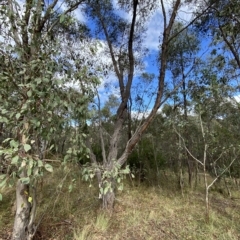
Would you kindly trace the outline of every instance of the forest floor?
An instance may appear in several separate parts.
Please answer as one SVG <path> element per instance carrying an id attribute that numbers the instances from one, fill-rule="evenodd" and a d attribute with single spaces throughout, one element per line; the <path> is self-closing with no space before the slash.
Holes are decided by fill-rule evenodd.
<path id="1" fill-rule="evenodd" d="M 80 175 L 75 174 L 74 189 L 69 193 L 69 183 L 73 181 L 68 174 L 61 170 L 56 170 L 54 173 L 48 176 L 38 190 L 39 194 L 37 220 L 40 224 L 35 239 L 38 240 L 105 240 L 121 240 L 125 239 L 130 240 L 155 240 L 160 239 L 167 240 L 204 239 L 231 240 L 240 239 L 240 191 L 232 190 L 232 197 L 230 198 L 216 190 L 210 192 L 210 219 L 207 224 L 205 214 L 204 189 L 200 186 L 195 190 L 186 189 L 183 195 L 171 181 L 165 179 L 165 184 L 158 186 L 148 186 L 144 183 L 140 185 L 135 182 L 127 181 L 122 192 L 117 193 L 115 208 L 111 215 L 100 210 L 100 202 L 97 191 L 94 187 L 89 188 L 89 183 L 83 182 Z M 10 239 L 14 217 L 14 188 L 3 193 L 3 200 L 0 204 L 0 240 L 5 240 Z"/>

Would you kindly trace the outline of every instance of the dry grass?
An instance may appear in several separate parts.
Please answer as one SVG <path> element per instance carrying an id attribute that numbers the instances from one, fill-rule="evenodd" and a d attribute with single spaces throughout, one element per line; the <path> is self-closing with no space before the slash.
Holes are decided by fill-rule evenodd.
<path id="1" fill-rule="evenodd" d="M 89 184 L 81 181 L 81 177 L 77 172 L 71 171 L 75 176 L 76 182 L 75 187 L 70 194 L 67 188 L 71 182 L 71 178 L 70 173 L 62 170 L 56 170 L 52 175 L 48 175 L 43 184 L 43 187 L 39 186 L 39 204 L 37 220 L 41 221 L 36 239 L 53 240 L 88 240 L 114 239 L 118 240 L 122 239 L 137 240 L 145 239 L 149 240 L 162 239 L 166 240 L 183 239 L 217 239 L 228 240 L 240 239 L 240 204 L 238 199 L 233 200 L 225 197 L 214 191 L 211 194 L 211 206 L 210 221 L 207 225 L 205 221 L 204 195 L 202 190 L 190 191 L 186 191 L 183 198 L 180 192 L 176 190 L 175 186 L 172 187 L 168 181 L 168 188 L 160 187 L 149 187 L 142 185 L 137 187 L 127 183 L 123 192 L 117 194 L 116 202 L 113 214 L 110 216 L 100 210 L 100 203 L 98 198 L 97 189 L 88 187 Z M 11 204 L 14 200 L 14 190 L 7 193 L 0 205 L 0 239 L 6 239 L 7 233 L 11 232 L 13 221 L 13 214 L 11 214 Z M 56 183 L 63 180 L 62 188 L 58 187 Z M 236 190 L 233 194 L 238 194 Z"/>

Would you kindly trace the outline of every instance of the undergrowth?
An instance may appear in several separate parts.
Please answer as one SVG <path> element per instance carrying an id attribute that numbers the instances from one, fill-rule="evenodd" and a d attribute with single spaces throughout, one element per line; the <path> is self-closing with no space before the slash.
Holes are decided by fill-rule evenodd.
<path id="1" fill-rule="evenodd" d="M 206 223 L 204 214 L 205 210 L 204 205 L 204 192 L 201 185 L 194 190 L 186 189 L 183 196 L 176 186 L 175 178 L 168 176 L 167 189 L 164 185 L 164 179 L 161 180 L 162 184 L 155 186 L 150 186 L 146 184 L 139 184 L 132 181 L 126 181 L 123 192 L 118 192 L 114 209 L 112 215 L 107 214 L 101 210 L 101 203 L 98 197 L 98 193 L 97 184 L 93 183 L 91 189 L 88 183 L 82 181 L 80 172 L 74 167 L 66 171 L 59 169 L 55 169 L 54 173 L 45 178 L 43 182 L 39 184 L 38 191 L 38 201 L 37 222 L 39 225 L 35 239 L 54 240 L 90 240 L 113 239 L 117 240 L 124 239 L 136 240 L 147 239 L 164 239 L 168 240 L 181 239 L 217 239 L 228 240 L 240 239 L 240 204 L 236 196 L 240 196 L 238 190 L 231 190 L 236 199 L 229 198 L 221 194 L 213 189 L 211 193 L 211 203 L 210 222 Z M 3 200 L 0 204 L 0 239 L 10 239 L 14 218 L 14 211 L 12 210 L 15 196 L 14 189 L 5 191 Z M 73 175 L 75 180 L 73 190 L 69 192 L 69 186 L 72 182 Z"/>

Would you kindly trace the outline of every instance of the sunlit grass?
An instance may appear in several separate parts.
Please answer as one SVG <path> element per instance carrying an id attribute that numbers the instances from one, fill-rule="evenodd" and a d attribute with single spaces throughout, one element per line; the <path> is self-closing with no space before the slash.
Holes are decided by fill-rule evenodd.
<path id="1" fill-rule="evenodd" d="M 87 225 L 83 227 L 83 229 L 75 231 L 74 229 L 74 236 L 73 234 L 74 240 L 91 240 L 92 234 L 91 236 L 92 231 L 92 227 L 91 225 Z"/>
<path id="2" fill-rule="evenodd" d="M 99 213 L 97 217 L 96 222 L 94 226 L 96 229 L 97 230 L 101 231 L 102 232 L 106 232 L 108 229 L 110 225 L 110 216 L 108 216 L 108 214 L 103 213 Z"/>

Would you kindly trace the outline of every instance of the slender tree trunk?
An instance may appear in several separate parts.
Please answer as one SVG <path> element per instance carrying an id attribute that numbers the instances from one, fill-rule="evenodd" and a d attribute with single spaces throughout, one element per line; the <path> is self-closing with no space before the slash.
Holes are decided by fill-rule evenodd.
<path id="1" fill-rule="evenodd" d="M 13 229 L 12 240 L 29 240 L 33 239 L 36 230 L 34 224 L 35 217 L 36 211 L 36 190 L 34 186 L 30 186 L 30 184 L 23 184 L 20 179 L 18 179 L 16 187 L 16 211 L 14 225 Z M 29 125 L 26 117 L 23 130 L 24 134 L 23 134 L 19 135 L 19 141 L 24 145 L 27 141 L 27 137 L 25 133 L 29 131 Z M 26 168 L 23 167 L 22 171 L 20 175 L 20 178 L 28 178 Z M 24 149 L 22 149 L 18 152 L 21 157 L 26 156 L 26 153 Z"/>
<path id="2" fill-rule="evenodd" d="M 183 161 L 182 161 L 180 152 L 179 151 L 178 160 L 178 169 L 179 173 L 178 175 L 179 177 L 178 182 L 179 180 L 179 184 L 181 191 L 183 197 L 184 195 L 183 190 L 184 184 L 183 173 L 182 164 L 183 166 Z M 179 145 L 181 145 L 181 139 L 182 138 L 178 137 Z"/>
<path id="3" fill-rule="evenodd" d="M 115 198 L 115 194 L 114 189 L 110 189 L 112 190 L 108 190 L 106 194 L 103 194 L 102 199 L 102 208 L 110 212 L 111 213 L 114 207 Z M 111 184 L 113 184 L 112 182 Z"/>
<path id="4" fill-rule="evenodd" d="M 182 85 L 183 87 L 183 92 L 184 110 L 184 118 L 187 123 L 188 120 L 187 105 L 187 101 L 186 84 L 186 77 L 183 71 L 183 65 L 182 67 L 182 77 L 183 81 Z M 188 182 L 191 189 L 192 187 L 193 169 L 193 168 L 190 156 L 189 156 L 188 152 L 185 152 L 186 157 L 187 161 L 188 171 Z M 186 126 L 185 125 L 184 130 L 185 139 L 189 139 L 187 138 L 188 134 L 188 130 Z M 188 149 L 189 149 L 189 141 L 187 140 L 185 144 Z"/>
<path id="5" fill-rule="evenodd" d="M 191 189 L 192 187 L 193 172 L 192 163 L 190 159 L 188 154 L 186 152 L 187 156 L 187 160 L 188 172 L 188 182 Z"/>
<path id="6" fill-rule="evenodd" d="M 179 183 L 181 191 L 182 196 L 184 196 L 183 187 L 184 189 L 184 184 L 183 173 L 181 159 L 179 163 L 180 164 L 179 169 Z"/>
<path id="7" fill-rule="evenodd" d="M 204 175 L 205 187 L 205 199 L 206 215 L 206 222 L 209 223 L 209 190 L 207 180 L 207 175 L 205 171 Z"/>
<path id="8" fill-rule="evenodd" d="M 115 197 L 115 193 L 113 191 L 111 192 L 107 192 L 103 197 L 103 209 L 105 209 L 109 211 L 112 211 L 114 206 Z"/>
<path id="9" fill-rule="evenodd" d="M 196 189 L 198 185 L 198 180 L 200 184 L 199 172 L 198 165 L 198 164 L 199 163 L 195 162 L 195 189 Z"/>
<path id="10" fill-rule="evenodd" d="M 34 228 L 30 229 L 29 227 L 31 211 L 31 204 L 28 200 L 29 194 L 29 185 L 23 184 L 22 184 L 20 180 L 18 180 L 16 188 L 16 213 L 15 218 L 13 231 L 12 240 L 29 240 L 33 239 L 34 232 Z"/>
<path id="11" fill-rule="evenodd" d="M 224 182 L 227 189 L 228 195 L 231 199 L 232 195 L 229 187 L 225 177 L 224 178 Z"/>

